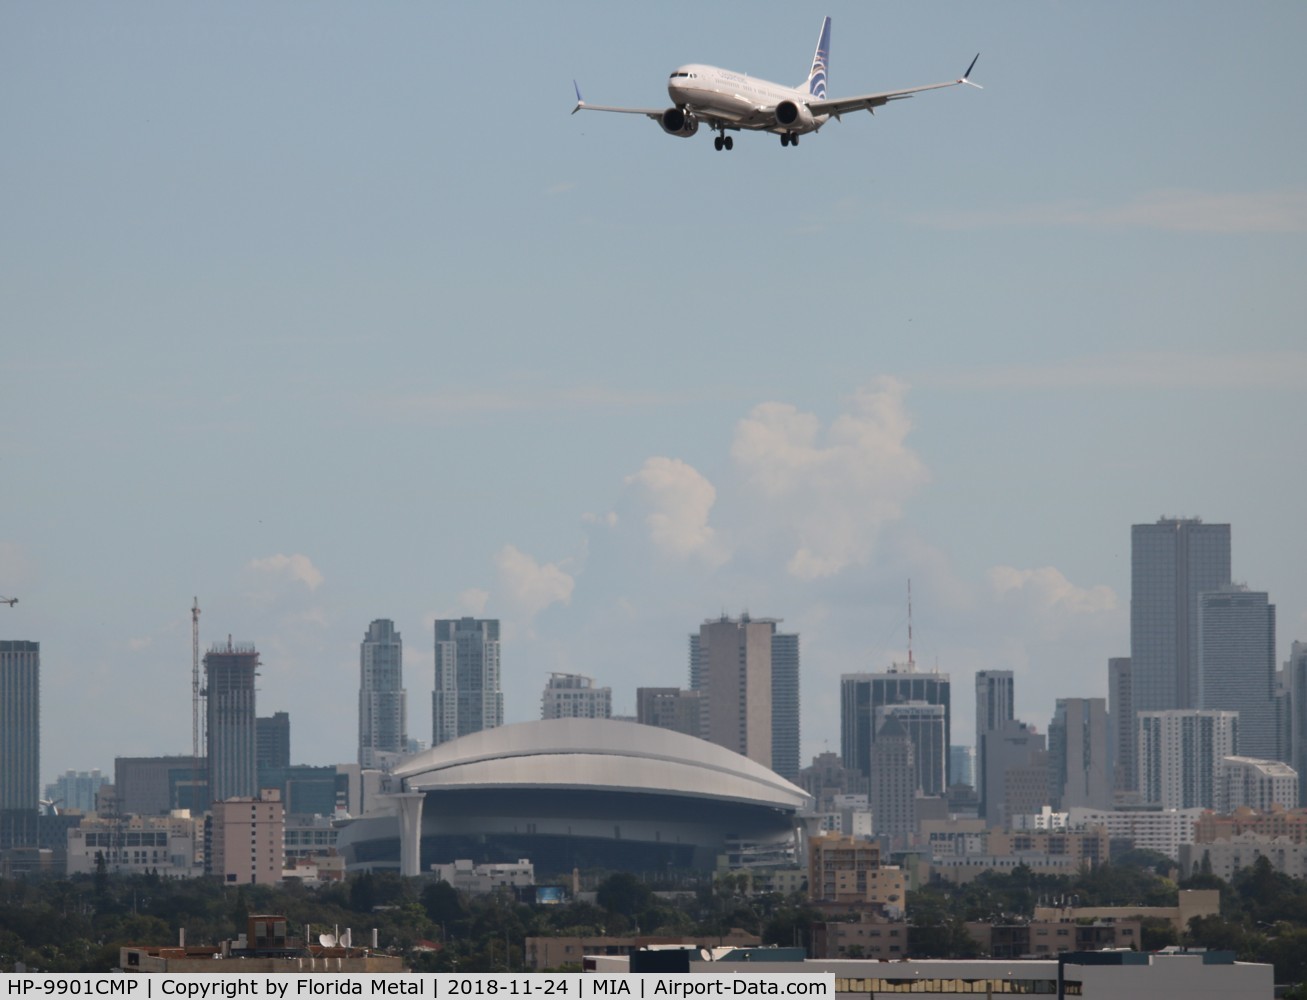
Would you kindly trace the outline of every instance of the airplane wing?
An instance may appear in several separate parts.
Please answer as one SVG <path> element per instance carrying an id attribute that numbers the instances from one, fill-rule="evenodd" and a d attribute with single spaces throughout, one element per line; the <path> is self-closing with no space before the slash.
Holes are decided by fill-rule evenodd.
<path id="1" fill-rule="evenodd" d="M 957 80 L 892 91 L 831 100 L 811 101 L 807 102 L 808 109 L 815 115 L 827 114 L 837 119 L 845 113 L 862 110 L 873 112 L 875 108 L 883 106 L 890 101 L 906 98 L 921 92 L 964 84 L 982 89 L 979 85 L 970 81 L 969 76 L 979 58 L 978 53 L 966 72 Z"/>
<path id="2" fill-rule="evenodd" d="M 594 105 L 584 102 L 578 85 L 574 79 L 574 87 L 576 92 L 577 102 L 571 113 L 575 114 L 579 110 L 590 110 L 608 112 L 636 114 L 640 114 L 655 120 L 660 119 L 665 109 L 633 108 Z"/>

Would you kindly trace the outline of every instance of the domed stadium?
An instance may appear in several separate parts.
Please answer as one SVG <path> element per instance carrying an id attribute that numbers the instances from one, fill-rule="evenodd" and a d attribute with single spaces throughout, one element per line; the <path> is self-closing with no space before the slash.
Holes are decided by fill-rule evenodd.
<path id="1" fill-rule="evenodd" d="M 652 872 L 679 869 L 711 869 L 720 854 L 747 844 L 762 850 L 782 850 L 794 843 L 798 811 L 809 801 L 807 794 L 766 767 L 722 747 L 674 731 L 623 721 L 571 718 L 507 725 L 452 740 L 405 761 L 391 776 L 392 791 L 405 794 L 381 797 L 384 810 L 355 820 L 340 831 L 338 846 L 350 868 L 425 871 L 433 864 L 464 858 L 483 863 L 530 859 L 539 875 L 591 868 Z M 421 837 L 408 865 L 401 864 L 403 815 Z"/>

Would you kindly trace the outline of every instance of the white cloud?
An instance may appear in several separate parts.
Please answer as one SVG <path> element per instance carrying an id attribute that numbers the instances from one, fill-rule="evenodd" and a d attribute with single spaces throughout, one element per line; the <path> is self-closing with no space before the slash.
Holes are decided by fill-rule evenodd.
<path id="1" fill-rule="evenodd" d="M 651 541 L 662 551 L 678 558 L 698 558 L 712 567 L 726 561 L 727 553 L 709 523 L 709 515 L 716 501 L 717 491 L 711 482 L 693 467 L 682 460 L 663 457 L 648 458 L 639 471 L 624 480 L 624 484 L 633 495 L 638 506 L 645 510 L 644 519 Z"/>
<path id="2" fill-rule="evenodd" d="M 991 588 L 1002 599 L 1020 598 L 1043 610 L 1055 609 L 1078 614 L 1093 614 L 1115 611 L 1118 605 L 1116 593 L 1110 588 L 1101 584 L 1087 589 L 1076 586 L 1054 567 L 1023 570 L 1008 566 L 996 566 L 989 571 L 988 577 Z"/>
<path id="3" fill-rule="evenodd" d="M 248 564 L 250 569 L 259 574 L 304 584 L 311 590 L 315 590 L 324 580 L 322 573 L 315 567 L 310 558 L 302 554 L 285 555 L 281 553 L 261 559 L 254 559 Z"/>
<path id="4" fill-rule="evenodd" d="M 499 589 L 506 603 L 520 616 L 528 619 L 555 603 L 569 604 L 575 585 L 575 579 L 555 563 L 540 564 L 532 557 L 507 543 L 496 555 L 495 560 Z"/>
<path id="5" fill-rule="evenodd" d="M 789 574 L 807 580 L 828 576 L 869 559 L 882 526 L 901 517 L 904 505 L 929 478 L 923 463 L 905 444 L 911 425 L 904 406 L 906 384 L 886 377 L 855 393 L 847 408 L 823 433 L 820 419 L 787 403 L 762 403 L 738 424 L 731 453 L 741 477 L 745 500 L 762 522 L 762 536 L 784 541 Z"/>

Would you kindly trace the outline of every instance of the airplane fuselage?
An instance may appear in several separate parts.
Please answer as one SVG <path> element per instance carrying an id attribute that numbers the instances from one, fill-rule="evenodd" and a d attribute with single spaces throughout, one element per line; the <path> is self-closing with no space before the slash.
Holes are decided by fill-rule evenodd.
<path id="1" fill-rule="evenodd" d="M 805 89 L 786 86 L 706 64 L 689 64 L 677 68 L 668 78 L 668 92 L 673 104 L 689 113 L 700 112 L 731 123 L 741 129 L 770 131 L 779 134 L 801 134 L 817 130 L 828 120 L 829 115 L 800 115 L 790 124 L 780 124 L 772 109 L 790 101 L 797 107 L 805 107 L 811 96 Z"/>

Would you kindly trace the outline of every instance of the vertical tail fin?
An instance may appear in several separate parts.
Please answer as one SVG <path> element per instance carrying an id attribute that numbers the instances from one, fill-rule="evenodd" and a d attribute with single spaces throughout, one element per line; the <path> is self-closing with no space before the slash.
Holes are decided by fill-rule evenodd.
<path id="1" fill-rule="evenodd" d="M 824 18 L 809 74 L 806 83 L 809 94 L 816 100 L 825 100 L 827 91 L 827 78 L 830 47 L 831 17 Z"/>

